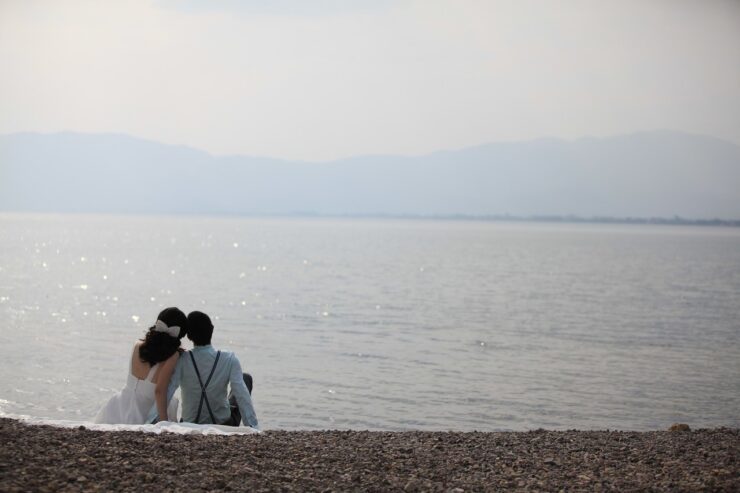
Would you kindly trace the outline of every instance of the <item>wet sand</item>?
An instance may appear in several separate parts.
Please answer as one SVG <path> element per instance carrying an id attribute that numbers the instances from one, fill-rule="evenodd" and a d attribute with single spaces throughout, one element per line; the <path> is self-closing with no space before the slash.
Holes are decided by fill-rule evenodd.
<path id="1" fill-rule="evenodd" d="M 0 418 L 0 491 L 140 491 L 178 490 L 185 491 L 228 490 L 235 491 L 490 491 L 494 490 L 567 491 L 740 491 L 740 430 L 723 428 L 688 431 L 629 432 L 604 431 L 459 432 L 270 431 L 257 435 L 228 436 L 160 435 L 131 432 L 105 432 L 26 425 L 14 420 Z"/>

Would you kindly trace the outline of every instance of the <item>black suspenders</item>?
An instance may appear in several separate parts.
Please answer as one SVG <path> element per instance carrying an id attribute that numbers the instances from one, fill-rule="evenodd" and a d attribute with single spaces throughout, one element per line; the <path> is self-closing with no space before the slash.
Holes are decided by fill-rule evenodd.
<path id="1" fill-rule="evenodd" d="M 216 355 L 214 363 L 210 373 L 204 385 L 192 352 L 189 352 L 202 392 L 196 418 L 194 423 L 198 423 L 204 401 L 213 424 L 218 424 L 210 406 L 206 393 L 206 389 L 212 377 L 218 362 L 221 353 L 220 349 Z"/>

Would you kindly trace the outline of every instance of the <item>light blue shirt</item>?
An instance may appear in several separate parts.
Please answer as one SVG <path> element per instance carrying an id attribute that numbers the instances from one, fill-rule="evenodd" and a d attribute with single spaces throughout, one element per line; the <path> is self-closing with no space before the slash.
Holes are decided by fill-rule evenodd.
<path id="1" fill-rule="evenodd" d="M 226 386 L 230 386 L 232 392 L 235 397 L 244 425 L 256 428 L 258 423 L 249 392 L 243 380 L 242 368 L 238 359 L 232 352 L 221 351 L 217 366 L 205 391 L 212 411 L 218 423 L 223 423 L 230 419 L 231 414 Z M 182 410 L 182 421 L 195 423 L 201 396 L 201 388 L 189 353 L 186 351 L 181 354 L 172 375 L 168 389 L 168 403 L 178 386 L 181 390 Z M 203 346 L 196 346 L 191 350 L 204 385 L 213 367 L 217 352 L 210 344 Z M 212 422 L 204 400 L 197 423 L 204 424 Z M 153 414 L 156 416 L 156 405 Z"/>

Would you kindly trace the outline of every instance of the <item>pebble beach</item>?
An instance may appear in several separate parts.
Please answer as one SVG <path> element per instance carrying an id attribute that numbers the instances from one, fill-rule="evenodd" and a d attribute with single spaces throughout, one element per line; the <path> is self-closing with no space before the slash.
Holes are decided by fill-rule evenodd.
<path id="1" fill-rule="evenodd" d="M 728 428 L 645 432 L 603 431 L 461 432 L 268 431 L 254 435 L 232 436 L 157 434 L 134 432 L 105 432 L 25 424 L 11 419 L 0 419 L 0 491 L 137 491 L 141 490 L 200 491 L 438 491 L 450 492 L 508 490 L 529 491 L 740 491 L 740 430 Z"/>

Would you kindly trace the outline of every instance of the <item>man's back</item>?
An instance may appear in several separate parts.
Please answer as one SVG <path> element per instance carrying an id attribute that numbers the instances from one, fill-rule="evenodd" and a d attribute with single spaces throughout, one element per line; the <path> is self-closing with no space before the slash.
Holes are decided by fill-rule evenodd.
<path id="1" fill-rule="evenodd" d="M 254 427 L 258 425 L 249 392 L 244 384 L 242 370 L 239 360 L 233 353 L 221 350 L 215 369 L 214 368 L 218 351 L 210 345 L 196 346 L 190 351 L 182 354 L 179 364 L 182 405 L 182 421 L 204 424 L 213 422 L 205 399 L 201 402 L 202 390 L 193 361 L 197 367 L 203 386 L 211 376 L 206 388 L 206 395 L 210 408 L 217 423 L 222 424 L 229 422 L 231 415 L 231 411 L 227 395 L 227 386 L 230 385 L 240 411 L 244 424 Z"/>

